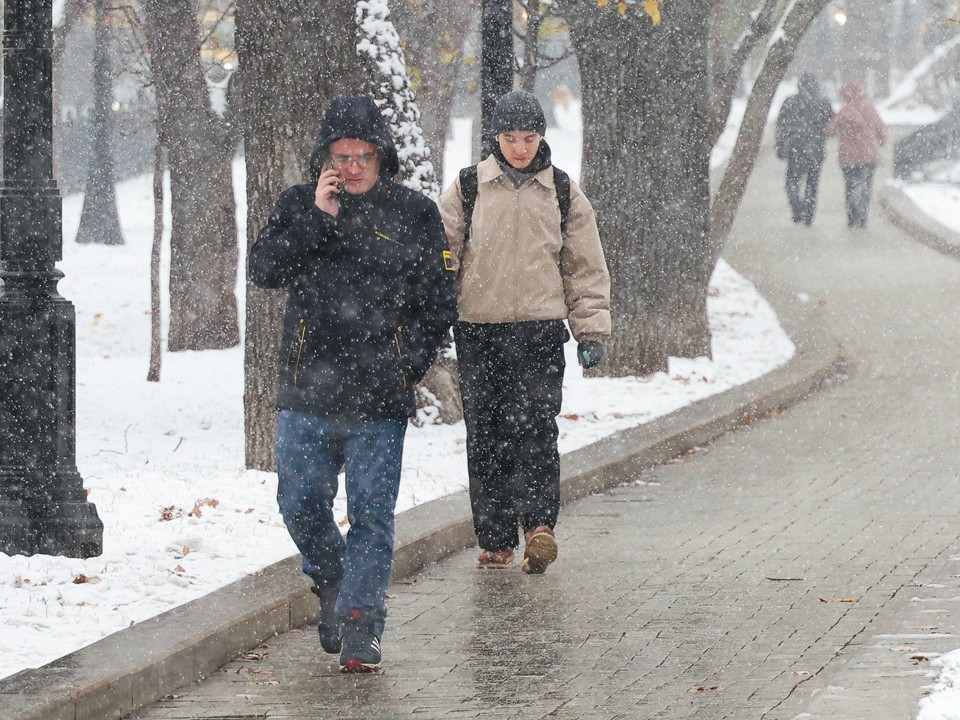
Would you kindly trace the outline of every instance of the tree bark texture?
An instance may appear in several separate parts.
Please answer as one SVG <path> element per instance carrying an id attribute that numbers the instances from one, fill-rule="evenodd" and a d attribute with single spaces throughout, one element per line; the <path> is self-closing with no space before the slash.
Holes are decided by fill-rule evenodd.
<path id="1" fill-rule="evenodd" d="M 154 163 L 152 188 L 154 205 L 154 221 L 150 267 L 151 309 L 151 332 L 150 357 L 147 378 L 147 382 L 159 382 L 162 362 L 162 326 L 161 267 L 162 242 L 164 221 L 164 179 L 165 169 L 163 145 L 157 141 L 154 152 Z"/>
<path id="2" fill-rule="evenodd" d="M 797 0 L 781 20 L 782 30 L 767 51 L 759 74 L 752 87 L 733 152 L 722 177 L 711 208 L 710 257 L 714 264 L 719 258 L 732 226 L 749 178 L 759 154 L 768 115 L 775 92 L 781 82 L 806 31 L 828 0 Z"/>
<path id="3" fill-rule="evenodd" d="M 239 326 L 236 293 L 238 252 L 235 202 L 232 181 L 232 161 L 236 140 L 210 108 L 209 93 L 200 63 L 199 38 L 193 1 L 189 0 L 141 0 L 156 92 L 159 140 L 167 152 L 171 196 L 170 309 L 168 344 L 169 351 L 219 349 L 233 346 L 239 343 Z"/>
<path id="4" fill-rule="evenodd" d="M 714 263 L 707 246 L 709 211 L 708 75 L 707 71 L 710 4 L 692 0 L 672 0 L 662 6 L 662 23 L 655 25 L 635 8 L 622 17 L 612 4 L 604 7 L 572 0 L 563 0 L 558 4 L 569 25 L 580 65 L 584 125 L 582 184 L 594 207 L 612 280 L 613 332 L 600 373 L 610 376 L 643 375 L 667 368 L 668 357 L 710 356 L 710 333 L 706 310 L 707 289 Z"/>
<path id="5" fill-rule="evenodd" d="M 493 111 L 499 98 L 513 89 L 515 61 L 513 23 L 513 4 L 511 0 L 482 0 L 481 29 L 481 154 L 483 159 L 492 152 L 495 140 L 491 133 Z"/>
<path id="6" fill-rule="evenodd" d="M 358 93 L 364 81 L 356 51 L 355 3 L 317 3 L 306 0 L 278 4 L 272 0 L 238 0 L 236 36 L 239 66 L 243 69 L 238 88 L 243 108 L 243 133 L 247 174 L 247 248 L 252 244 L 283 189 L 307 179 L 307 162 L 320 118 L 330 100 L 337 95 Z M 279 346 L 285 297 L 282 292 L 260 290 L 247 281 L 244 370 L 245 466 L 266 471 L 276 470 L 274 444 L 277 416 L 275 405 Z"/>

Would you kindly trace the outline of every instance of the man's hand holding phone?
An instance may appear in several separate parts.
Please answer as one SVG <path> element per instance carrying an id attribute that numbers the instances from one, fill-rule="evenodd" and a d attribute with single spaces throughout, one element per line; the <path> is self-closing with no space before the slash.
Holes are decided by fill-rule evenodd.
<path id="1" fill-rule="evenodd" d="M 339 208 L 339 195 L 342 191 L 343 180 L 339 172 L 335 170 L 328 165 L 324 165 L 316 187 L 315 203 L 319 209 L 334 217 L 338 216 Z"/>

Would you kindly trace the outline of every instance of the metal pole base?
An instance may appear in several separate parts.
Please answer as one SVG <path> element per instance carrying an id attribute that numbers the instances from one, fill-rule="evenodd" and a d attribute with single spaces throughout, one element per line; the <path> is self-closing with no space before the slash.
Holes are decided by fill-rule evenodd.
<path id="1" fill-rule="evenodd" d="M 22 273 L 6 271 L 0 273 L 4 284 L 0 289 L 0 548 L 4 553 L 29 555 L 39 553 L 87 558 L 101 553 L 103 527 L 93 504 L 89 503 L 76 464 L 75 441 L 75 316 L 73 306 L 54 291 L 60 272 Z"/>
<path id="2" fill-rule="evenodd" d="M 94 504 L 84 501 L 49 501 L 33 500 L 19 501 L 0 498 L 0 551 L 9 555 L 26 555 L 45 554 L 81 558 L 95 557 L 102 554 L 103 526 Z M 68 477 L 48 478 L 49 484 L 61 487 L 80 487 L 83 483 L 78 473 L 67 473 Z M 0 472 L 0 487 L 31 484 L 35 481 L 23 478 L 16 480 L 8 471 Z"/>

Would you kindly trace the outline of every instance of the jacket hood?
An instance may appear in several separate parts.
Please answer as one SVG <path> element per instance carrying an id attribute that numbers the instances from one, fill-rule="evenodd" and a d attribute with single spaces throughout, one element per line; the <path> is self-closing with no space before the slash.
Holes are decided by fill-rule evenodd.
<path id="1" fill-rule="evenodd" d="M 865 98 L 865 90 L 862 84 L 855 82 L 847 82 L 841 89 L 841 96 L 844 101 L 852 103 Z"/>
<path id="2" fill-rule="evenodd" d="M 315 142 L 310 157 L 309 169 L 312 181 L 316 183 L 321 173 L 323 163 L 327 159 L 329 144 L 341 139 L 355 139 L 369 142 L 377 146 L 381 153 L 381 178 L 390 179 L 399 172 L 400 166 L 397 150 L 385 120 L 373 100 L 367 96 L 341 96 L 332 101 L 319 125 Z"/>
<path id="3" fill-rule="evenodd" d="M 821 87 L 819 82 L 815 76 L 811 73 L 802 73 L 798 82 L 798 90 L 810 97 L 817 98 L 822 95 Z"/>

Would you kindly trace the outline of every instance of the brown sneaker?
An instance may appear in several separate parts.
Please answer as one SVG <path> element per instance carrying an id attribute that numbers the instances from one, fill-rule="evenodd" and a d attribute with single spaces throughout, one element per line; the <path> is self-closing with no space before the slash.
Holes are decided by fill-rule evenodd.
<path id="1" fill-rule="evenodd" d="M 495 551 L 485 550 L 480 553 L 478 557 L 477 564 L 478 568 L 485 569 L 504 569 L 510 566 L 514 558 L 514 549 L 507 548 L 502 550 Z"/>
<path id="2" fill-rule="evenodd" d="M 550 564 L 556 560 L 558 553 L 558 546 L 552 529 L 544 525 L 525 532 L 525 539 L 526 544 L 522 566 L 523 572 L 530 574 L 542 574 Z"/>

